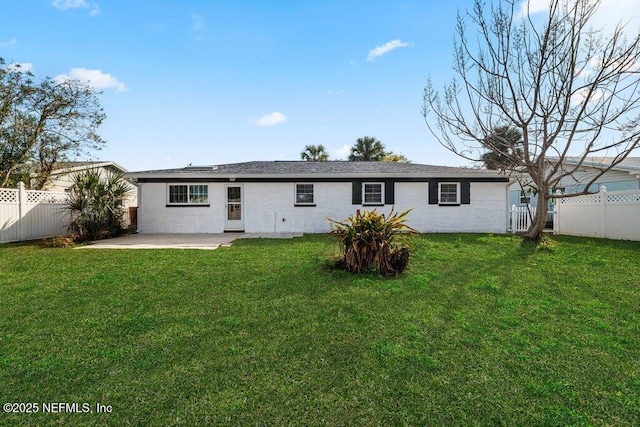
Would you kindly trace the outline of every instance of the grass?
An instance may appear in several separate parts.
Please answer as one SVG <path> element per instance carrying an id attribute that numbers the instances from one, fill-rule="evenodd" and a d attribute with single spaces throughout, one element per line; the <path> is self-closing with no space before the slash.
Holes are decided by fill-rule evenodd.
<path id="1" fill-rule="evenodd" d="M 80 250 L 41 247 L 36 244 L 0 245 L 0 402 L 38 402 L 41 410 L 36 414 L 0 414 L 0 424 L 31 425 L 396 425 L 640 425 L 640 243 L 557 237 L 545 248 L 524 247 L 516 237 L 486 235 L 426 235 L 412 239 L 413 253 L 406 273 L 390 280 L 372 275 L 356 276 L 330 268 L 327 261 L 337 249 L 325 235 L 289 240 L 244 240 L 214 251 L 176 250 Z M 42 402 L 90 403 L 93 413 L 42 413 Z M 96 414 L 94 404 L 111 405 L 112 413 Z"/>

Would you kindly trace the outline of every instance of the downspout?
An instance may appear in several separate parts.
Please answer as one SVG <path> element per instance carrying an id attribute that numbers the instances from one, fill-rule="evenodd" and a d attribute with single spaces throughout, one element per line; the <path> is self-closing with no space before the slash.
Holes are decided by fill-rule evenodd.
<path id="1" fill-rule="evenodd" d="M 142 233 L 141 223 L 142 203 L 142 192 L 141 190 L 142 184 L 137 182 L 137 207 L 136 211 L 137 219 L 137 228 L 136 232 L 138 233 Z"/>
<path id="2" fill-rule="evenodd" d="M 510 202 L 509 198 L 510 194 L 510 187 L 512 183 L 511 180 L 508 181 L 505 187 L 505 197 L 506 203 L 505 210 L 506 214 L 505 225 L 505 234 L 508 234 L 509 230 L 510 223 L 511 217 Z"/>

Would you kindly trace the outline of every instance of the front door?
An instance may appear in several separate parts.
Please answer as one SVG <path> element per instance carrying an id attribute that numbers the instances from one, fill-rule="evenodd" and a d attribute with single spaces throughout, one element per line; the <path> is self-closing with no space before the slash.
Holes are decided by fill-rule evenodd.
<path id="1" fill-rule="evenodd" d="M 243 208 L 242 197 L 243 189 L 242 185 L 226 185 L 226 208 L 225 231 L 244 231 Z"/>

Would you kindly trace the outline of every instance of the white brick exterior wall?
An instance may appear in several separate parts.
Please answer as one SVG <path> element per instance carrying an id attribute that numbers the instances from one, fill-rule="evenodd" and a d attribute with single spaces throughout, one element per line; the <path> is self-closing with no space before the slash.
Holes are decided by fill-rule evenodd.
<path id="1" fill-rule="evenodd" d="M 221 184 L 209 184 L 209 195 L 210 207 L 167 207 L 167 183 L 140 183 L 139 187 L 138 202 L 138 230 L 144 233 L 218 233 L 224 231 L 224 209 L 223 188 Z"/>
<path id="2" fill-rule="evenodd" d="M 330 183 L 324 182 L 314 183 L 315 206 L 295 206 L 295 182 L 280 183 L 227 183 L 243 186 L 243 198 L 244 230 L 248 232 L 290 232 L 323 233 L 328 232 L 331 226 L 326 217 L 338 220 L 344 220 L 358 209 L 374 209 L 360 205 L 352 205 L 352 184 L 348 182 Z M 395 206 L 377 207 L 378 212 L 388 213 L 393 207 L 398 211 L 414 208 L 408 217 L 408 224 L 422 232 L 482 232 L 505 233 L 507 225 L 507 198 L 506 183 L 471 183 L 471 204 L 456 206 L 428 205 L 428 182 L 411 183 L 395 182 Z M 225 183 L 209 183 L 209 207 L 167 207 L 167 183 L 139 183 L 139 201 L 138 222 L 140 231 L 144 233 L 222 233 L 225 227 Z M 305 180 L 297 183 L 312 183 Z"/>
<path id="3" fill-rule="evenodd" d="M 470 193 L 472 203 L 458 206 L 442 206 L 428 204 L 428 183 L 396 183 L 395 192 L 396 210 L 402 211 L 413 207 L 413 211 L 408 216 L 407 224 L 421 232 L 480 232 L 505 233 L 507 225 L 507 215 L 506 211 L 507 199 L 506 183 L 480 183 L 472 182 Z"/>
<path id="4" fill-rule="evenodd" d="M 329 231 L 330 225 L 326 218 L 330 217 L 340 221 L 356 211 L 351 202 L 351 183 L 314 183 L 315 207 L 309 206 L 295 206 L 295 183 L 252 183 L 244 184 L 245 196 L 245 232 L 294 232 L 323 233 Z"/>

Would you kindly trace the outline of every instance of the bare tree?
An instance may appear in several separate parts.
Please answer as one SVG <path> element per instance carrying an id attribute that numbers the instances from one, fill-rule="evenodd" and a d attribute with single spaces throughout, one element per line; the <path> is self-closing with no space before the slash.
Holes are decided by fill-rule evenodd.
<path id="1" fill-rule="evenodd" d="M 609 35 L 590 25 L 601 0 L 551 0 L 546 16 L 518 12 L 515 0 L 493 2 L 487 11 L 483 1 L 476 0 L 472 11 L 458 18 L 454 48 L 454 69 L 460 79 L 445 85 L 442 92 L 437 91 L 430 79 L 425 89 L 423 114 L 429 129 L 444 147 L 469 160 L 479 161 L 487 150 L 497 153 L 507 159 L 508 171 L 528 174 L 539 192 L 535 220 L 524 237 L 539 241 L 546 222 L 549 199 L 587 193 L 591 184 L 640 146 L 640 33 L 629 36 L 625 24 L 619 23 Z M 581 192 L 558 195 L 551 192 L 562 180 L 574 175 L 586 161 L 607 156 L 607 160 L 596 174 L 592 175 Z M 522 150 L 512 150 L 500 139 L 488 138 L 499 125 L 514 128 L 522 133 Z M 467 20 L 477 29 L 477 33 L 468 34 Z M 574 160 L 569 167 L 564 161 L 570 156 Z"/>

